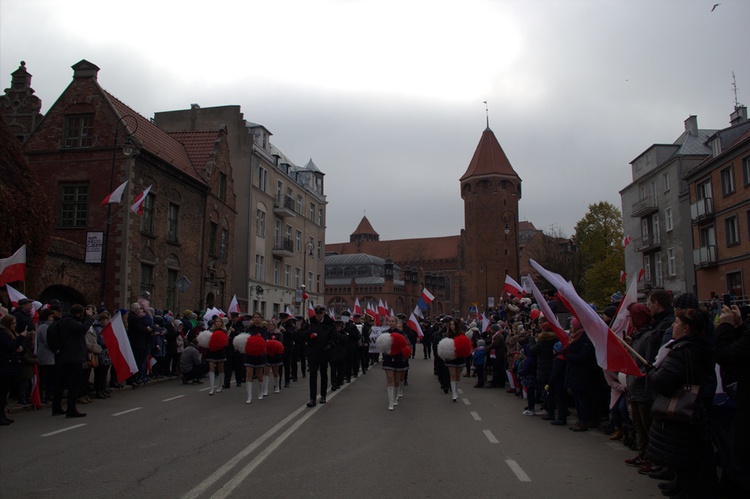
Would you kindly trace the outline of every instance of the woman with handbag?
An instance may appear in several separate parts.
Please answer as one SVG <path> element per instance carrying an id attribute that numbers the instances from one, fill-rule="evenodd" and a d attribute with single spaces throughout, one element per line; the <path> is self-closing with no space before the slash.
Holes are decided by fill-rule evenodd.
<path id="1" fill-rule="evenodd" d="M 26 338 L 26 331 L 19 334 L 15 333 L 16 319 L 14 315 L 6 314 L 0 320 L 0 426 L 7 426 L 14 421 L 7 417 L 5 411 L 7 400 L 12 384 L 17 377 L 22 374 L 23 364 L 24 346 Z"/>
<path id="2" fill-rule="evenodd" d="M 673 341 L 668 347 L 670 351 L 659 365 L 646 374 L 646 384 L 657 393 L 652 409 L 653 421 L 650 430 L 646 456 L 649 461 L 675 470 L 676 478 L 674 486 L 664 491 L 680 498 L 715 498 L 716 472 L 708 422 L 708 414 L 716 388 L 714 351 L 706 338 L 709 322 L 708 316 L 702 310 L 686 309 L 677 313 L 673 328 Z M 691 386 L 696 387 L 691 391 L 684 388 Z"/>

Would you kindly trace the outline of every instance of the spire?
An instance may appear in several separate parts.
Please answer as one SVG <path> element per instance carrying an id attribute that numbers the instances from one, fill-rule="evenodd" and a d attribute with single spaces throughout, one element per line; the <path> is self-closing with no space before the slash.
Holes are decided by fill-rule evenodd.
<path id="1" fill-rule="evenodd" d="M 482 134 L 480 140 L 473 157 L 465 173 L 460 179 L 462 182 L 470 177 L 492 175 L 507 175 L 518 177 L 491 129 L 488 127 Z"/>
<path id="2" fill-rule="evenodd" d="M 486 118 L 486 129 L 488 130 L 490 129 L 489 122 L 489 117 L 487 100 L 484 100 L 483 103 L 485 104 Z"/>
<path id="3" fill-rule="evenodd" d="M 350 236 L 350 242 L 361 241 L 379 241 L 379 235 L 374 229 L 369 221 L 364 215 L 358 226 L 355 230 Z"/>

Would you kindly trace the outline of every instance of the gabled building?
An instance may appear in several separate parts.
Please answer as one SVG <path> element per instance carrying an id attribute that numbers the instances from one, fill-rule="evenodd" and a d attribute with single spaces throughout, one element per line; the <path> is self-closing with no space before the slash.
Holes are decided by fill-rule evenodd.
<path id="1" fill-rule="evenodd" d="M 228 277 L 230 293 L 236 294 L 242 311 L 260 311 L 265 317 L 276 316 L 288 307 L 295 313 L 304 315 L 302 295 L 303 287 L 312 303 L 323 303 L 324 247 L 325 241 L 326 199 L 324 187 L 324 175 L 311 159 L 302 167 L 296 165 L 271 143 L 272 133 L 263 125 L 246 121 L 238 105 L 203 108 L 194 103 L 190 109 L 160 112 L 155 114 L 155 123 L 160 127 L 171 132 L 192 132 L 226 127 L 237 198 L 237 211 L 232 248 L 234 263 Z"/>
<path id="2" fill-rule="evenodd" d="M 625 270 L 628 275 L 635 276 L 644 268 L 645 275 L 638 285 L 640 294 L 646 294 L 652 289 L 664 289 L 675 294 L 694 290 L 695 284 L 690 241 L 685 236 L 690 233 L 690 210 L 687 185 L 683 178 L 686 173 L 709 157 L 711 152 L 705 141 L 717 130 L 698 128 L 697 116 L 690 116 L 684 123 L 684 132 L 671 144 L 653 144 L 631 162 L 632 182 L 620 191 L 623 220 L 623 234 L 633 239 L 625 250 Z"/>
<path id="3" fill-rule="evenodd" d="M 73 80 L 33 129 L 23 145 L 30 167 L 49 196 L 54 228 L 45 265 L 38 280 L 26 284 L 28 293 L 44 302 L 56 297 L 66 303 L 103 304 L 111 310 L 127 306 L 143 291 L 150 291 L 152 304 L 173 310 L 184 308 L 202 309 L 208 306 L 228 307 L 226 280 L 231 273 L 232 257 L 230 249 L 234 232 L 235 198 L 226 131 L 218 128 L 203 134 L 170 135 L 102 88 L 96 79 L 100 68 L 84 59 L 73 66 Z M 114 189 L 127 180 L 121 204 L 99 205 Z M 20 115 L 20 108 L 3 108 L 7 121 L 18 123 L 28 118 Z M 13 91 L 31 95 L 33 90 L 16 85 L 16 80 L 30 86 L 30 78 L 22 78 L 14 72 Z M 131 203 L 149 187 L 140 215 L 130 210 Z"/>
<path id="4" fill-rule="evenodd" d="M 731 295 L 735 303 L 746 304 L 750 301 L 750 199 L 750 122 L 747 118 L 747 107 L 737 105 L 730 118 L 731 126 L 711 134 L 705 142 L 711 153 L 703 162 L 689 170 L 685 178 L 689 193 L 691 230 L 685 235 L 692 238 L 692 244 L 685 245 L 692 250 L 692 263 L 695 271 L 696 289 L 699 300 L 707 300 L 726 294 Z"/>

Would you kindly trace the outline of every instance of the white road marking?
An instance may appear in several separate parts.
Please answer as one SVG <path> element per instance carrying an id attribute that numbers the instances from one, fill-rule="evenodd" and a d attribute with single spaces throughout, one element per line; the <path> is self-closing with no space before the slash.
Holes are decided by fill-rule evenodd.
<path id="1" fill-rule="evenodd" d="M 492 432 L 489 430 L 483 430 L 483 432 L 490 443 L 494 444 L 498 444 L 499 442 Z"/>
<path id="2" fill-rule="evenodd" d="M 525 482 L 530 482 L 531 480 L 529 477 L 518 464 L 516 461 L 510 459 L 506 459 L 506 463 L 514 473 L 520 481 Z"/>
<path id="3" fill-rule="evenodd" d="M 131 409 L 117 413 L 112 414 L 113 417 L 119 416 L 142 409 L 142 407 L 138 407 Z"/>
<path id="4" fill-rule="evenodd" d="M 61 433 L 81 427 L 86 426 L 85 422 L 80 424 L 74 425 L 63 429 L 40 435 L 42 437 L 46 437 Z"/>
<path id="5" fill-rule="evenodd" d="M 473 411 L 469 414 L 471 414 L 475 421 L 481 421 L 482 420 L 478 413 Z"/>
<path id="6" fill-rule="evenodd" d="M 210 386 L 208 387 L 197 390 L 200 392 L 206 391 L 210 390 Z"/>
<path id="7" fill-rule="evenodd" d="M 462 400 L 465 406 L 466 405 L 471 405 L 471 404 L 468 398 L 462 398 Z"/>
<path id="8" fill-rule="evenodd" d="M 179 395 L 174 397 L 173 397 L 162 400 L 162 402 L 166 402 L 175 400 L 181 398 L 185 397 L 185 395 Z"/>

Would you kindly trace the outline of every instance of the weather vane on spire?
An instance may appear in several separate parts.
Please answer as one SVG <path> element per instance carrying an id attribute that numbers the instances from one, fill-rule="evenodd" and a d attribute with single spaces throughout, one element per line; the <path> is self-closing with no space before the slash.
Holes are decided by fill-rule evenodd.
<path id="1" fill-rule="evenodd" d="M 489 118 L 488 109 L 487 100 L 484 100 L 483 103 L 485 104 L 486 118 L 486 125 L 489 130 Z"/>

